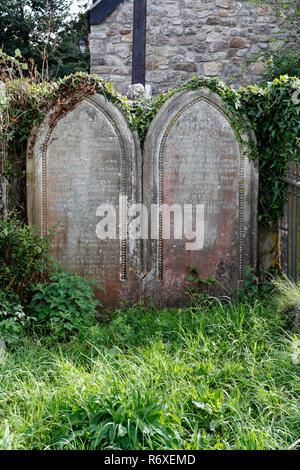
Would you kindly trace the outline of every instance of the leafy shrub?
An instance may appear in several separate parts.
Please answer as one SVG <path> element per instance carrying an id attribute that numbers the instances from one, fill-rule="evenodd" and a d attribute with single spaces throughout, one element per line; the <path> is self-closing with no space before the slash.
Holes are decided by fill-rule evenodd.
<path id="1" fill-rule="evenodd" d="M 265 86 L 269 82 L 280 76 L 284 75 L 295 76 L 300 78 L 300 55 L 298 50 L 288 49 L 284 48 L 280 48 L 276 50 L 267 50 L 264 55 L 264 59 L 266 64 L 266 68 L 262 77 L 262 85 Z"/>
<path id="2" fill-rule="evenodd" d="M 23 222 L 18 219 L 16 214 L 12 214 L 6 220 L 0 220 L 0 289 L 11 289 L 19 296 L 21 301 L 31 300 L 30 297 L 41 277 L 41 275 L 47 268 L 49 245 L 49 239 L 41 238 L 35 227 L 26 226 Z"/>
<path id="3" fill-rule="evenodd" d="M 0 290 L 0 336 L 4 341 L 8 345 L 15 343 L 20 335 L 22 329 L 26 323 L 26 315 L 24 311 L 23 307 L 20 302 L 19 296 L 10 290 Z"/>
<path id="4" fill-rule="evenodd" d="M 93 324 L 93 319 L 101 303 L 94 299 L 94 292 L 91 282 L 78 276 L 73 276 L 57 266 L 51 271 L 51 261 L 49 255 L 50 238 L 41 238 L 36 228 L 27 226 L 17 218 L 17 214 L 12 214 L 5 220 L 0 220 L 0 332 L 7 342 L 16 340 L 23 326 L 33 324 L 39 331 L 51 333 L 58 339 L 65 339 L 82 328 Z"/>
<path id="5" fill-rule="evenodd" d="M 76 333 L 85 327 L 89 327 L 94 323 L 94 319 L 97 312 L 97 307 L 103 305 L 99 301 L 94 299 L 94 291 L 92 287 L 93 282 L 78 276 L 71 275 L 71 274 L 62 270 L 59 266 L 55 265 L 54 270 L 49 276 L 49 282 L 44 282 L 40 283 L 36 286 L 35 293 L 28 308 L 30 315 L 38 329 L 44 332 L 52 333 L 58 339 L 64 340 L 69 336 Z"/>

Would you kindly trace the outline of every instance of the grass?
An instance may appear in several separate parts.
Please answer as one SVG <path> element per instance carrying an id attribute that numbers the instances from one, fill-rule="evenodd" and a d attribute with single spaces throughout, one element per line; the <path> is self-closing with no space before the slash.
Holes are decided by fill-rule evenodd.
<path id="1" fill-rule="evenodd" d="M 299 387 L 299 343 L 294 332 L 284 330 L 286 318 L 281 316 L 272 299 L 247 302 L 222 303 L 216 300 L 202 303 L 193 308 L 159 310 L 141 305 L 117 311 L 110 322 L 90 328 L 84 336 L 74 338 L 67 344 L 56 344 L 48 338 L 23 337 L 17 348 L 8 352 L 5 364 L 0 365 L 0 449 L 183 449 L 187 450 L 208 449 L 288 449 L 300 438 Z"/>

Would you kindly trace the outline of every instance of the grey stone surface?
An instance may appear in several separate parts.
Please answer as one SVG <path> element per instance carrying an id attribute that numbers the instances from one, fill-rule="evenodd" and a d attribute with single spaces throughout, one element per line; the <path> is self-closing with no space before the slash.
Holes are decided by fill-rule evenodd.
<path id="1" fill-rule="evenodd" d="M 120 211 L 118 220 L 127 234 L 126 206 L 121 210 L 119 202 L 119 196 L 126 196 L 128 205 L 141 201 L 141 159 L 138 141 L 119 110 L 100 95 L 86 97 L 70 111 L 57 121 L 53 129 L 51 122 L 53 113 L 47 116 L 38 130 L 32 131 L 33 159 L 29 153 L 27 160 L 27 202 L 29 222 L 39 227 L 44 236 L 49 228 L 54 230 L 51 246 L 52 255 L 70 272 L 94 280 L 104 287 L 104 293 L 97 291 L 97 295 L 107 308 L 116 306 L 122 298 L 135 298 L 140 293 L 138 288 L 140 255 L 140 241 L 119 240 L 119 228 L 115 239 L 100 240 L 96 234 L 96 227 L 100 219 L 96 212 L 99 204 L 111 204 Z"/>
<path id="2" fill-rule="evenodd" d="M 188 91 L 175 95 L 165 103 L 152 122 L 146 138 L 144 154 L 144 202 L 149 207 L 154 203 L 163 210 L 163 205 L 183 204 L 204 205 L 203 245 L 194 251 L 186 250 L 186 239 L 164 239 L 164 215 L 156 219 L 157 230 L 159 235 L 157 240 L 151 240 L 145 248 L 144 258 L 146 262 L 145 270 L 148 274 L 143 281 L 144 294 L 153 296 L 165 305 L 176 305 L 184 302 L 185 294 L 189 285 L 190 264 L 198 267 L 200 279 L 208 279 L 211 275 L 218 281 L 211 289 L 212 293 L 223 293 L 241 286 L 248 266 L 256 267 L 257 249 L 257 211 L 258 171 L 256 167 L 241 150 L 220 97 L 206 89 L 195 91 Z"/>
<path id="3" fill-rule="evenodd" d="M 169 0 L 165 2 L 158 0 L 148 0 L 147 7 L 146 85 L 151 86 L 154 95 L 178 86 L 185 80 L 196 74 L 204 74 L 211 77 L 218 76 L 234 86 L 256 83 L 263 71 L 263 63 L 256 72 L 247 60 L 253 53 L 260 54 L 266 47 L 281 44 L 273 41 L 289 37 L 291 33 L 289 28 L 284 32 L 281 28 L 283 19 L 275 16 L 271 0 L 262 5 L 251 2 L 231 0 L 192 1 L 186 0 Z M 102 24 L 91 26 L 90 44 L 91 48 L 91 71 L 114 83 L 117 90 L 125 94 L 131 82 L 132 38 L 133 0 L 124 0 Z M 239 65 L 243 67 L 233 69 L 234 73 L 228 73 L 228 68 L 232 63 L 234 58 L 240 58 Z M 181 70 L 185 74 L 178 76 L 174 71 Z M 117 67 L 115 61 L 116 57 L 121 61 Z M 187 53 L 194 60 L 186 60 Z M 200 56 L 198 52 L 207 54 Z"/>

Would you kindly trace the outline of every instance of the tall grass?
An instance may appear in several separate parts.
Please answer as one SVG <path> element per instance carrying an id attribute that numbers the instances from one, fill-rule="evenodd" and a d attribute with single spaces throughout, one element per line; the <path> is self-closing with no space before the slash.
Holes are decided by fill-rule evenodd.
<path id="1" fill-rule="evenodd" d="M 6 363 L 0 366 L 0 449 L 283 449 L 287 449 L 295 443 L 300 436 L 299 389 L 299 362 L 295 355 L 295 334 L 284 330 L 284 319 L 270 300 L 263 302 L 257 301 L 253 304 L 210 302 L 192 308 L 163 310 L 138 305 L 132 308 L 117 311 L 110 322 L 89 329 L 86 338 L 74 338 L 67 344 L 49 346 L 46 341 L 24 337 L 16 350 L 8 353 Z"/>

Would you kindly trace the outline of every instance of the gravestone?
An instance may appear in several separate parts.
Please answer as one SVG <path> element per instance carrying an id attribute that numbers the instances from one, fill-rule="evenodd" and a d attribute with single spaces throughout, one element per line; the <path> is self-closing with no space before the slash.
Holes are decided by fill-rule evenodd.
<path id="1" fill-rule="evenodd" d="M 143 292 L 166 305 L 178 305 L 187 300 L 185 293 L 191 284 L 189 279 L 191 265 L 195 266 L 201 279 L 206 280 L 212 277 L 217 280 L 208 288 L 212 294 L 227 293 L 242 286 L 248 266 L 256 267 L 258 171 L 253 162 L 245 155 L 236 138 L 228 115 L 220 97 L 209 90 L 204 88 L 197 91 L 186 91 L 175 95 L 165 103 L 154 119 L 147 134 L 144 151 L 144 188 L 143 199 L 148 208 L 155 207 L 152 223 L 152 239 L 146 244 L 144 252 L 144 270 L 147 274 L 143 281 Z M 174 212 L 169 213 L 169 208 L 175 204 Z M 182 221 L 182 239 L 180 239 L 180 225 Z M 193 240 L 193 232 L 197 233 Z"/>
<path id="2" fill-rule="evenodd" d="M 104 288 L 104 292 L 96 289 L 96 295 L 106 307 L 116 307 L 122 299 L 136 299 L 139 295 L 140 249 L 140 240 L 130 240 L 127 236 L 128 227 L 126 211 L 128 205 L 141 202 L 141 160 L 139 146 L 136 136 L 129 128 L 125 119 L 117 107 L 105 100 L 103 96 L 97 95 L 86 97 L 73 108 L 58 119 L 55 109 L 46 117 L 39 128 L 32 130 L 27 161 L 27 204 L 29 222 L 39 227 L 44 237 L 50 228 L 53 232 L 51 247 L 51 254 L 65 269 L 72 273 L 96 281 Z M 116 231 L 114 238 L 100 239 L 97 228 L 108 214 L 111 206 L 116 210 Z"/>

